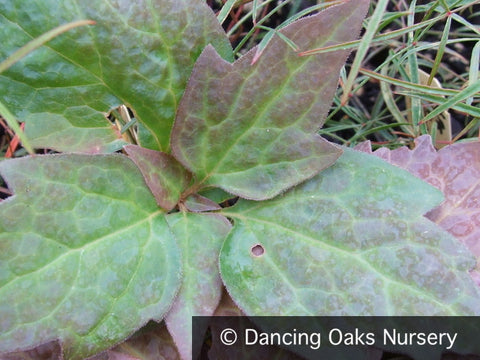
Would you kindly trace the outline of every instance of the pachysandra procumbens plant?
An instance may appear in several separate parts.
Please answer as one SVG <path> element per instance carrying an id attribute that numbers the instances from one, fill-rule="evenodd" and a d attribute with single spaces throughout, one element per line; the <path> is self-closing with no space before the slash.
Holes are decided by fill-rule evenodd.
<path id="1" fill-rule="evenodd" d="M 474 262 L 468 250 L 422 215 L 443 200 L 440 191 L 375 157 L 335 146 L 316 134 L 327 114 L 347 52 L 339 51 L 299 57 L 280 36 L 273 36 L 259 58 L 255 48 L 235 61 L 226 35 L 208 6 L 202 0 L 98 1 L 93 4 L 74 0 L 33 2 L 26 9 L 20 1 L 0 0 L 0 24 L 6 36 L 0 51 L 3 59 L 26 42 L 60 23 L 89 18 L 97 25 L 74 29 L 48 43 L 0 75 L 0 97 L 10 110 L 26 124 L 25 133 L 36 148 L 51 148 L 61 154 L 31 156 L 0 162 L 0 172 L 14 195 L 0 204 L 0 353 L 18 351 L 58 339 L 67 359 L 82 359 L 115 345 L 150 320 L 165 320 L 183 358 L 191 358 L 191 316 L 213 314 L 224 285 L 235 302 L 248 315 L 467 315 L 480 313 L 480 295 L 467 272 Z M 370 1 L 350 0 L 287 25 L 280 31 L 302 51 L 355 40 Z M 105 115 L 124 103 L 135 116 L 115 127 Z M 233 197 L 240 197 L 234 206 L 222 207 L 218 204 Z"/>

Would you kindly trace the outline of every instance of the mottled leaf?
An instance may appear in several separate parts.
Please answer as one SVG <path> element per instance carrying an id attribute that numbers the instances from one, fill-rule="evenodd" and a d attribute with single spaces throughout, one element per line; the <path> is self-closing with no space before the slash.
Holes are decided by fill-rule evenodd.
<path id="1" fill-rule="evenodd" d="M 227 191 L 245 198 L 260 200 L 270 198 L 316 174 L 333 163 L 340 154 L 340 150 L 314 133 L 322 126 L 338 81 L 339 72 L 345 61 L 348 51 L 340 51 L 300 58 L 280 37 L 275 36 L 264 50 L 262 56 L 252 65 L 252 60 L 256 52 L 255 48 L 232 64 L 223 60 L 212 47 L 207 47 L 197 60 L 179 109 L 172 134 L 172 150 L 176 157 L 180 161 L 196 175 L 199 184 L 205 186 L 218 186 Z M 354 40 L 358 33 L 369 2 L 365 0 L 351 0 L 295 22 L 282 29 L 281 33 L 303 50 Z"/>
<path id="2" fill-rule="evenodd" d="M 117 150 L 122 146 L 117 133 L 103 115 L 121 104 L 129 105 L 142 125 L 140 135 L 143 145 L 155 146 L 157 150 L 167 151 L 169 147 L 169 137 L 176 110 L 195 60 L 207 44 L 212 44 L 225 59 L 232 59 L 230 43 L 211 10 L 202 0 L 145 0 L 137 1 L 115 0 L 102 0 L 91 2 L 75 0 L 30 2 L 28 6 L 21 0 L 0 0 L 0 26 L 4 35 L 0 52 L 0 59 L 5 58 L 33 38 L 61 24 L 82 19 L 93 19 L 97 24 L 86 28 L 73 29 L 50 42 L 0 75 L 0 96 L 7 107 L 22 121 L 26 121 L 26 134 L 31 139 L 34 146 L 66 151 L 105 152 Z"/>
<path id="3" fill-rule="evenodd" d="M 133 145 L 128 145 L 123 148 L 138 167 L 144 177 L 147 184 L 154 196 L 159 206 L 169 211 L 175 207 L 179 200 L 182 193 L 190 183 L 191 179 L 191 175 L 185 169 L 173 156 L 165 153 L 140 147 Z"/>
<path id="4" fill-rule="evenodd" d="M 480 142 L 464 142 L 446 146 L 437 152 L 433 146 L 430 136 L 424 135 L 415 140 L 416 149 L 410 150 L 404 147 L 391 151 L 385 148 L 378 149 L 373 154 L 395 165 L 407 170 L 416 176 L 428 182 L 442 191 L 445 196 L 445 201 L 425 216 L 435 222 L 465 244 L 472 253 L 480 260 Z M 480 270 L 478 266 L 471 274 L 479 285 L 480 283 Z M 357 147 L 363 151 L 371 153 L 371 147 L 369 143 L 363 143 Z"/>
<path id="5" fill-rule="evenodd" d="M 192 316 L 209 316 L 213 314 L 220 300 L 222 289 L 222 283 L 218 269 L 218 258 L 222 244 L 231 227 L 227 219 L 220 215 L 212 214 L 177 213 L 168 216 L 168 222 L 177 239 L 183 255 L 182 259 L 184 275 L 182 285 L 173 305 L 165 319 L 168 328 L 177 346 L 179 352 L 184 360 L 192 359 L 192 353 L 198 356 L 200 349 L 192 349 Z"/>
<path id="6" fill-rule="evenodd" d="M 234 227 L 222 249 L 220 261 L 222 277 L 231 296 L 247 315 L 359 315 L 480 315 L 480 293 L 467 273 L 476 263 L 467 249 L 453 237 L 421 215 L 442 201 L 442 195 L 439 191 L 408 173 L 372 156 L 344 148 L 344 153 L 334 165 L 310 180 L 275 199 L 259 203 L 241 200 L 224 214 L 234 219 Z"/>
<path id="7" fill-rule="evenodd" d="M 24 158 L 0 162 L 0 172 L 16 195 L 0 203 L 0 353 L 20 350 L 59 339 L 67 359 L 83 359 L 119 342 L 151 319 L 160 320 L 172 303 L 180 282 L 180 252 L 163 213 L 158 208 L 138 169 L 129 159 L 121 155 L 51 155 Z"/>

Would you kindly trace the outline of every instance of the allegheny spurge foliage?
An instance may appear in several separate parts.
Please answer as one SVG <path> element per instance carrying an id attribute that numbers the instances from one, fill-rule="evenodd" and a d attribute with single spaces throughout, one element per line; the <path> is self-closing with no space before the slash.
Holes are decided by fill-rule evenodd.
<path id="1" fill-rule="evenodd" d="M 347 52 L 342 51 L 299 57 L 280 36 L 273 37 L 255 62 L 256 48 L 235 61 L 226 35 L 203 0 L 96 1 L 93 5 L 78 0 L 34 2 L 25 9 L 21 1 L 1 0 L 0 23 L 6 36 L 1 48 L 2 59 L 24 43 L 61 23 L 86 18 L 96 21 L 94 26 L 74 29 L 59 36 L 0 75 L 0 99 L 26 124 L 25 131 L 34 147 L 55 149 L 62 154 L 27 157 L 0 162 L 0 173 L 15 195 L 0 204 L 0 352 L 19 351 L 58 339 L 66 359 L 82 359 L 114 346 L 150 320 L 165 321 L 183 359 L 191 358 L 191 315 L 213 315 L 224 285 L 235 302 L 247 315 L 425 315 L 430 314 L 467 315 L 480 313 L 480 294 L 467 272 L 474 264 L 474 258 L 462 244 L 422 215 L 442 201 L 442 194 L 431 186 L 373 156 L 333 145 L 316 134 L 327 114 Z M 355 40 L 369 4 L 368 0 L 350 0 L 285 26 L 280 32 L 302 51 Z M 129 144 L 104 115 L 122 104 L 129 106 L 136 119 L 134 144 Z M 217 204 L 232 197 L 240 197 L 234 206 L 222 208 Z"/>

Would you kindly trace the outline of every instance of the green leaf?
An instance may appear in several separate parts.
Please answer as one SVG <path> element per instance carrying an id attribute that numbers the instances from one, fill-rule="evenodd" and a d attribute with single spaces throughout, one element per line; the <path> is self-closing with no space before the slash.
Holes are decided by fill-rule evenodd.
<path id="1" fill-rule="evenodd" d="M 223 241 L 230 230 L 231 225 L 225 217 L 215 214 L 177 213 L 166 217 L 178 241 L 183 255 L 182 259 L 184 272 L 183 283 L 172 307 L 165 319 L 168 328 L 183 359 L 197 358 L 201 349 L 193 349 L 194 358 L 192 355 L 192 316 L 211 316 L 219 303 L 222 291 L 222 283 L 218 269 L 218 258 Z"/>
<path id="2" fill-rule="evenodd" d="M 480 315 L 480 291 L 466 272 L 476 264 L 470 252 L 453 237 L 422 216 L 425 212 L 441 202 L 442 196 L 439 191 L 403 170 L 396 168 L 377 158 L 345 148 L 344 153 L 334 165 L 310 180 L 275 199 L 261 203 L 241 200 L 224 214 L 234 220 L 234 226 L 221 251 L 220 263 L 222 277 L 231 296 L 247 315 Z"/>
<path id="3" fill-rule="evenodd" d="M 212 47 L 207 47 L 198 59 L 178 111 L 172 134 L 172 150 L 176 158 L 196 175 L 198 186 L 217 186 L 227 191 L 245 198 L 260 200 L 270 198 L 289 188 L 313 176 L 333 163 L 341 153 L 339 149 L 315 134 L 322 124 L 328 110 L 338 82 L 339 72 L 345 61 L 348 51 L 340 51 L 300 58 L 285 41 L 276 36 L 269 43 L 258 60 L 252 65 L 256 51 L 256 47 L 232 64 L 223 60 Z M 280 32 L 303 50 L 351 40 L 357 36 L 369 2 L 365 0 L 355 1 L 351 0 L 323 11 L 316 15 L 299 20 L 283 28 Z"/>
<path id="4" fill-rule="evenodd" d="M 0 162 L 0 172 L 16 195 L 0 204 L 0 325 L 0 353 L 30 348 L 49 341 L 60 340 L 67 359 L 83 359 L 116 344 L 151 319 L 160 320 L 170 306 L 180 284 L 180 254 L 173 235 L 169 229 L 164 214 L 157 206 L 138 169 L 127 157 L 119 155 L 48 155 Z"/>
<path id="5" fill-rule="evenodd" d="M 1 74 L 0 79 L 0 93 L 2 100 L 18 119 L 26 122 L 26 136 L 31 139 L 34 146 L 52 148 L 63 151 L 105 152 L 118 150 L 123 144 L 114 128 L 105 117 L 105 113 L 122 104 L 129 106 L 142 125 L 141 142 L 168 153 L 170 133 L 178 103 L 182 95 L 195 60 L 207 44 L 212 44 L 224 58 L 232 60 L 232 52 L 228 39 L 210 8 L 201 0 L 169 0 L 115 1 L 101 0 L 93 2 L 74 0 L 61 1 L 49 0 L 30 3 L 28 7 L 20 0 L 0 0 L 0 26 L 4 35 L 0 52 L 0 59 L 5 58 L 26 43 L 59 25 L 81 19 L 89 19 L 96 22 L 95 26 L 74 29 L 54 39 Z"/>
<path id="6" fill-rule="evenodd" d="M 152 192 L 157 202 L 157 204 L 168 211 L 173 209 L 178 202 L 182 193 L 187 187 L 191 180 L 191 176 L 179 162 L 171 155 L 157 151 L 147 149 L 133 145 L 128 145 L 123 148 L 138 167 L 143 175 L 148 186 Z"/>

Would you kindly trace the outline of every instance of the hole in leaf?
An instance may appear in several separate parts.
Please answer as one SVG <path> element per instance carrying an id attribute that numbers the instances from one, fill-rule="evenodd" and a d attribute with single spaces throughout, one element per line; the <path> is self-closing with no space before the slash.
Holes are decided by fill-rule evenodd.
<path id="1" fill-rule="evenodd" d="M 239 198 L 238 196 L 231 198 L 224 201 L 219 204 L 222 208 L 226 208 L 235 205 Z"/>
<path id="2" fill-rule="evenodd" d="M 0 201 L 4 200 L 13 195 L 12 191 L 9 190 L 4 180 L 0 177 Z"/>
<path id="3" fill-rule="evenodd" d="M 251 248 L 251 252 L 254 257 L 258 257 L 262 256 L 265 252 L 265 251 L 264 247 L 260 244 L 256 244 Z"/>

